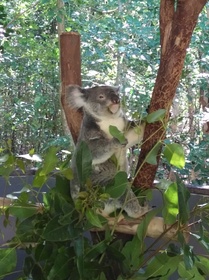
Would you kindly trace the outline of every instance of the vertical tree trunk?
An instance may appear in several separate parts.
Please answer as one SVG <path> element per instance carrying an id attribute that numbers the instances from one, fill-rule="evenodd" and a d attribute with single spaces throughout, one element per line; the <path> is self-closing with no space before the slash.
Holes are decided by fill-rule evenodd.
<path id="1" fill-rule="evenodd" d="M 166 114 L 164 120 L 164 124 L 167 124 L 169 117 L 169 112 L 179 81 L 183 66 L 187 48 L 191 39 L 193 30 L 196 25 L 199 13 L 200 13 L 207 1 L 208 0 L 180 0 L 176 1 L 172 0 L 161 0 L 160 9 L 161 54 L 160 63 L 155 85 L 152 96 L 149 113 L 153 112 L 159 109 L 166 109 Z M 151 149 L 160 141 L 164 140 L 165 136 L 165 125 L 164 127 L 161 122 L 146 125 L 144 139 L 137 166 L 137 173 L 134 182 L 134 186 L 145 188 L 151 187 L 157 170 L 158 165 L 151 165 L 146 162 L 146 156 Z M 158 157 L 158 163 L 159 161 L 159 155 Z M 160 155 L 161 148 L 159 152 Z"/>
<path id="2" fill-rule="evenodd" d="M 61 100 L 67 123 L 73 139 L 75 144 L 77 142 L 77 138 L 79 133 L 81 121 L 82 121 L 82 115 L 81 111 L 76 110 L 69 107 L 66 98 L 66 87 L 70 84 L 75 84 L 81 86 L 81 67 L 80 44 L 80 34 L 73 32 L 66 32 L 61 34 L 60 39 L 60 55 L 61 77 L 62 87 Z"/>

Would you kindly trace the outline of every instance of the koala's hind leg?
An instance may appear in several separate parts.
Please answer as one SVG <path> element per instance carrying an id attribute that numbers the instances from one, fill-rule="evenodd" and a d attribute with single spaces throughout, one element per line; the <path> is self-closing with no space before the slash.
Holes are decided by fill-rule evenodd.
<path id="1" fill-rule="evenodd" d="M 120 208 L 122 208 L 123 206 L 124 211 L 129 215 L 127 216 L 134 218 L 138 218 L 142 216 L 150 210 L 148 205 L 142 206 L 140 205 L 138 200 L 132 190 L 129 190 L 118 199 L 120 200 L 118 200 L 121 205 Z"/>
<path id="2" fill-rule="evenodd" d="M 105 206 L 103 212 L 106 215 L 108 215 L 112 213 L 118 209 L 122 209 L 126 212 L 129 217 L 134 218 L 138 218 L 142 216 L 150 210 L 148 205 L 142 206 L 139 204 L 138 200 L 132 190 L 130 190 L 125 193 L 118 199 L 114 199 L 110 198 L 106 203 L 105 201 Z"/>

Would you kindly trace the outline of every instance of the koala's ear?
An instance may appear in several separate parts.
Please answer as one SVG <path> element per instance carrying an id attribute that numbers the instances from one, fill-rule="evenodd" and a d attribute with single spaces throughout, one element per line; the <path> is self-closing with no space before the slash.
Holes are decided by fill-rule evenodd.
<path id="1" fill-rule="evenodd" d="M 85 94 L 85 90 L 80 87 L 76 85 L 71 85 L 67 87 L 66 92 L 67 101 L 70 106 L 74 108 L 80 108 L 84 106 L 86 98 Z"/>
<path id="2" fill-rule="evenodd" d="M 113 87 L 116 93 L 119 93 L 120 91 L 120 86 L 115 86 Z"/>

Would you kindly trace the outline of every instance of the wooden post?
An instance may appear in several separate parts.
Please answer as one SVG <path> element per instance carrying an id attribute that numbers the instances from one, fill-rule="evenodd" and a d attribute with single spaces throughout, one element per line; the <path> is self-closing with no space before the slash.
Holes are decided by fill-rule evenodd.
<path id="1" fill-rule="evenodd" d="M 75 32 L 65 32 L 60 35 L 60 57 L 61 79 L 61 89 L 62 87 L 61 96 L 61 100 L 62 106 L 64 111 L 67 124 L 72 136 L 74 143 L 76 143 L 79 132 L 82 119 L 82 112 L 74 109 L 70 108 L 67 102 L 66 95 L 66 87 L 71 84 L 75 84 L 81 86 L 81 66 L 80 43 L 80 35 Z"/>

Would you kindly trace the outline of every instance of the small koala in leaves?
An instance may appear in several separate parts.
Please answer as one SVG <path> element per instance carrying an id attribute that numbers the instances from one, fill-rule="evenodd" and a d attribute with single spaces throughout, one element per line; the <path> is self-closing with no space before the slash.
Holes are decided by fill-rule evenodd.
<path id="1" fill-rule="evenodd" d="M 143 138 L 145 123 L 141 121 L 137 126 L 132 122 L 127 120 L 122 110 L 119 95 L 119 88 L 111 86 L 97 86 L 90 88 L 84 88 L 74 85 L 70 85 L 67 89 L 67 99 L 70 106 L 77 109 L 82 108 L 84 113 L 77 145 L 76 148 L 83 140 L 88 146 L 92 155 L 92 169 L 91 178 L 92 186 L 98 186 L 105 187 L 113 180 L 118 171 L 123 171 L 127 172 L 128 165 L 127 160 L 127 149 L 141 142 Z M 105 204 L 104 213 L 108 215 L 112 212 L 119 208 L 123 208 L 128 215 L 133 218 L 138 218 L 148 211 L 148 206 L 140 206 L 137 198 L 131 189 L 132 188 L 127 187 L 127 191 L 120 197 L 116 199 L 110 198 Z M 74 178 L 71 182 L 71 194 L 73 199 L 77 198 L 81 187 L 80 187 L 76 169 L 75 156 L 72 159 L 72 167 L 74 174 Z M 125 135 L 125 141 L 122 143 L 116 138 L 111 135 L 109 129 L 110 126 L 115 126 Z M 116 158 L 116 162 L 112 160 L 113 156 Z"/>

